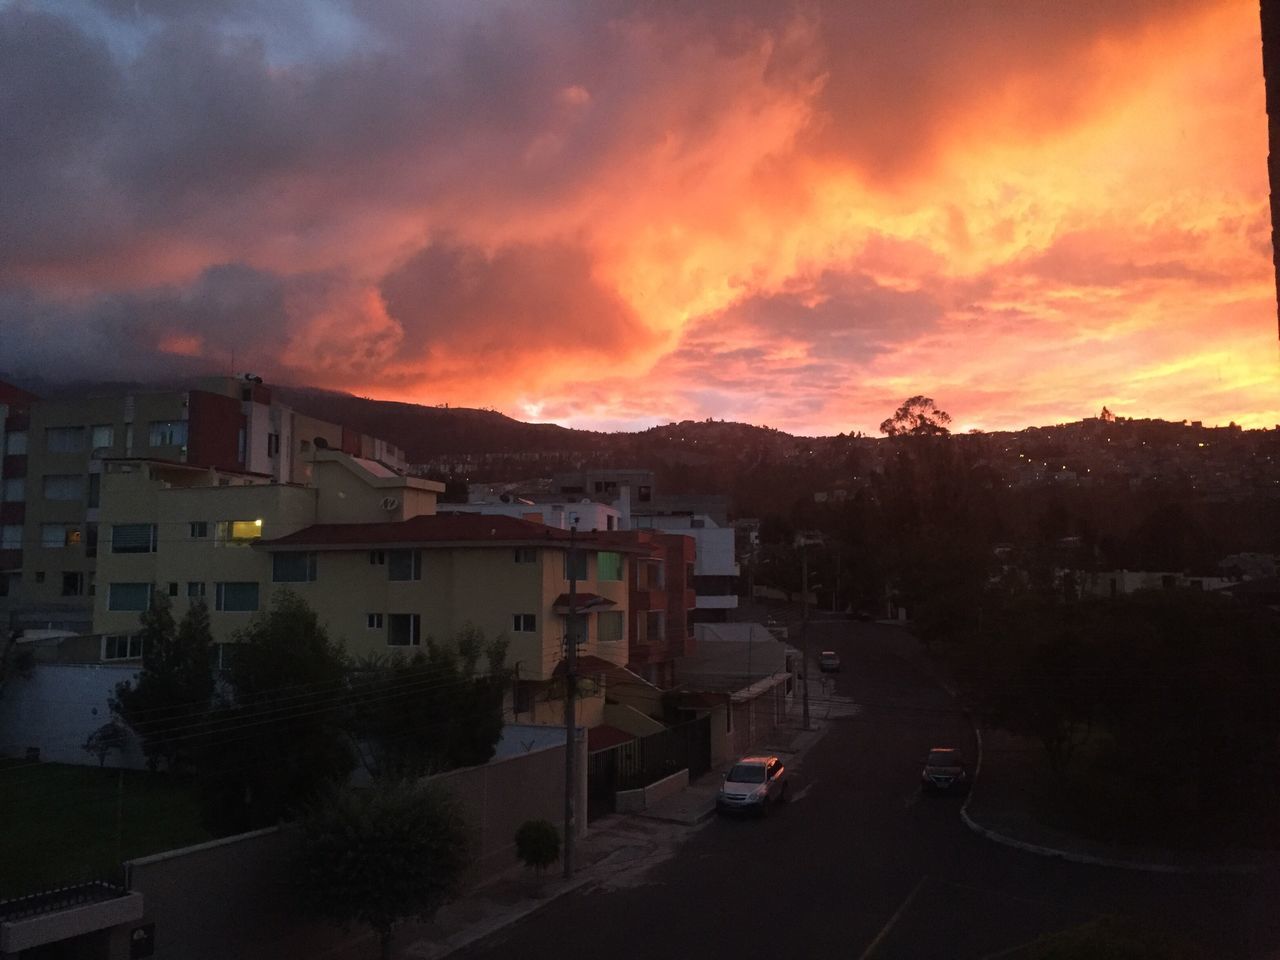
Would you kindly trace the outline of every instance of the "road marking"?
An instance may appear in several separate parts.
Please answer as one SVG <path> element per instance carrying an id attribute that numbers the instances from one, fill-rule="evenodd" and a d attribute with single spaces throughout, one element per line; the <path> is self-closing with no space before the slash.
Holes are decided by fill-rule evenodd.
<path id="1" fill-rule="evenodd" d="M 904 900 L 899 907 L 860 956 L 858 960 L 868 960 L 880 944 L 891 931 L 894 926 L 928 880 L 928 876 L 924 875 Z"/>

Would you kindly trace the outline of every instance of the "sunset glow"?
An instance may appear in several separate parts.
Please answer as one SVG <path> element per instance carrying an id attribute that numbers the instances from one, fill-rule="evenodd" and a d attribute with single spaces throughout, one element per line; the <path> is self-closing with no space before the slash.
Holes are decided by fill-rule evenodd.
<path id="1" fill-rule="evenodd" d="M 388 399 L 497 408 L 513 416 L 609 430 L 707 416 L 764 424 L 800 433 L 872 432 L 904 397 L 924 392 L 951 412 L 957 428 L 1013 429 L 1095 415 L 1104 404 L 1120 415 L 1268 426 L 1280 423 L 1280 386 L 1268 204 L 1266 129 L 1257 2 L 1020 3 L 975 11 L 942 2 L 846 4 L 466 4 L 97 4 L 77 17 L 68 3 L 0 5 L 0 89 L 0 122 L 21 144 L 0 152 L 6 239 L 0 240 L 0 372 L 103 379 L 236 371 Z"/>

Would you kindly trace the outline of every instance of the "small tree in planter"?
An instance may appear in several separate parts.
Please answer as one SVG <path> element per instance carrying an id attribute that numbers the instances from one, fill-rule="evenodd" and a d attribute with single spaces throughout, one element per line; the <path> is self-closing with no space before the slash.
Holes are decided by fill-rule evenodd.
<path id="1" fill-rule="evenodd" d="M 545 820 L 528 820 L 518 828 L 515 837 L 517 857 L 527 866 L 533 868 L 540 884 L 546 868 L 560 859 L 560 836 L 555 826 Z"/>
<path id="2" fill-rule="evenodd" d="M 126 743 L 126 732 L 120 725 L 114 722 L 108 722 L 93 732 L 82 746 L 84 750 L 97 758 L 101 768 L 105 765 L 105 759 L 111 750 L 123 751 Z"/>

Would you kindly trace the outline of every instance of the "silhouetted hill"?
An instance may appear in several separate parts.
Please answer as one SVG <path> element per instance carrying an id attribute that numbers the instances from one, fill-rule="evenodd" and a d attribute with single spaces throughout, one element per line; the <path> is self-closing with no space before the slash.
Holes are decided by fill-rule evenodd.
<path id="1" fill-rule="evenodd" d="M 346 425 L 366 433 L 386 439 L 404 448 L 409 462 L 422 462 L 443 454 L 539 453 L 585 451 L 597 445 L 605 434 L 566 428 L 554 424 L 521 422 L 494 411 L 455 407 L 433 407 L 390 401 L 376 400 L 319 389 L 272 386 L 273 394 L 295 409 L 319 418 Z"/>

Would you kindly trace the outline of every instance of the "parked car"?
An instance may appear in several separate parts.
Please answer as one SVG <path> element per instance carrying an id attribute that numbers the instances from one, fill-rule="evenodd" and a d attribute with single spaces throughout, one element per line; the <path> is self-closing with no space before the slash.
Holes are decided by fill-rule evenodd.
<path id="1" fill-rule="evenodd" d="M 737 761 L 725 776 L 717 798 L 717 810 L 722 813 L 743 812 L 766 814 L 773 804 L 787 800 L 789 773 L 780 759 L 773 756 L 748 756 Z"/>
<path id="2" fill-rule="evenodd" d="M 956 748 L 938 747 L 930 750 L 921 773 L 921 781 L 922 789 L 927 792 L 938 793 L 967 791 L 969 784 L 966 766 L 961 752 Z"/>
<path id="3" fill-rule="evenodd" d="M 840 658 L 836 652 L 827 650 L 829 651 L 822 651 L 819 658 L 819 665 L 820 671 L 824 673 L 833 672 L 837 673 L 840 672 L 841 664 Z"/>

